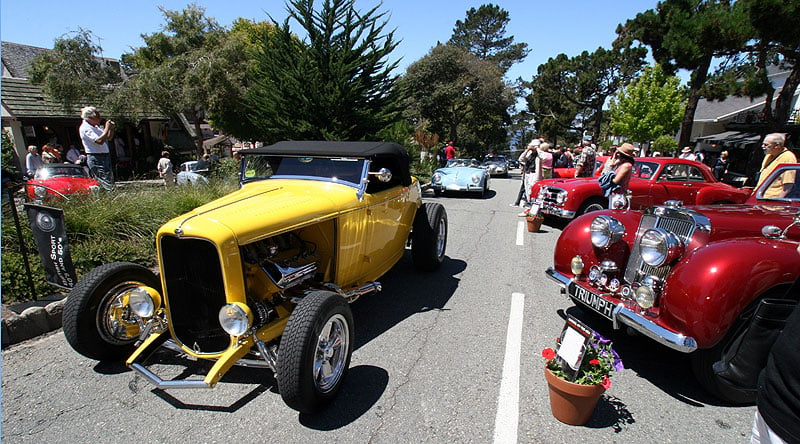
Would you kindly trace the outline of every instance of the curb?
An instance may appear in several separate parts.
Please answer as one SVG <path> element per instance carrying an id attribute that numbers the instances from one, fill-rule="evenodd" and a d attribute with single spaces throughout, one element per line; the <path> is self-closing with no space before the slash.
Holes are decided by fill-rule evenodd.
<path id="1" fill-rule="evenodd" d="M 26 308 L 19 314 L 3 306 L 2 317 L 2 323 L 0 335 L 2 339 L 2 348 L 22 342 L 61 328 L 62 321 L 63 308 L 66 298 L 50 303 L 45 306 L 33 306 Z"/>

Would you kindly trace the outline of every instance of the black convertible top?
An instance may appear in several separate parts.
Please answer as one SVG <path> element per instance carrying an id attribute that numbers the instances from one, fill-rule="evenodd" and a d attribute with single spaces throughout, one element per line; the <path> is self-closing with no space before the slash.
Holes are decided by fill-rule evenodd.
<path id="1" fill-rule="evenodd" d="M 369 158 L 377 168 L 386 167 L 399 177 L 404 185 L 410 185 L 409 157 L 406 149 L 402 146 L 393 142 L 365 141 L 282 141 L 271 145 L 239 151 L 243 155 L 311 156 L 321 156 L 326 157 L 335 156 Z"/>

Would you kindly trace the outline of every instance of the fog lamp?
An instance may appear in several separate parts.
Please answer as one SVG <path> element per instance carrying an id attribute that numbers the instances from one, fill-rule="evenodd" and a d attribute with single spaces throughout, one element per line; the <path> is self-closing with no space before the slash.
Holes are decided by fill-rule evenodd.
<path id="1" fill-rule="evenodd" d="M 241 336 L 246 333 L 252 324 L 253 316 L 251 310 L 244 304 L 236 302 L 227 304 L 220 309 L 218 317 L 222 327 L 230 336 Z"/>
<path id="2" fill-rule="evenodd" d="M 127 294 L 128 301 L 128 305 L 133 313 L 140 317 L 145 318 L 152 317 L 155 312 L 161 305 L 161 297 L 157 290 L 151 287 L 145 286 L 141 286 L 129 290 Z"/>
<path id="3" fill-rule="evenodd" d="M 576 256 L 571 259 L 571 265 L 570 263 L 572 273 L 577 276 L 582 274 L 584 269 L 584 263 L 580 256 Z"/>

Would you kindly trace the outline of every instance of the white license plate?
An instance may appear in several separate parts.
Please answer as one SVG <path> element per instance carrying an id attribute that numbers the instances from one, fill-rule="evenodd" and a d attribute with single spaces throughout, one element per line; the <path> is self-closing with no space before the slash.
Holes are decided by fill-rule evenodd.
<path id="1" fill-rule="evenodd" d="M 614 303 L 602 297 L 602 296 L 572 282 L 568 287 L 568 292 L 572 300 L 582 305 L 590 308 L 604 317 L 609 320 L 613 320 L 612 314 L 614 307 Z"/>

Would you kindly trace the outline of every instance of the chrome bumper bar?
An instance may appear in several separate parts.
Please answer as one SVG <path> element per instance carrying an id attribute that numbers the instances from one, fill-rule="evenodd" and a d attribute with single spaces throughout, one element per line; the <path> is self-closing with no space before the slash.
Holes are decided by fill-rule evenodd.
<path id="1" fill-rule="evenodd" d="M 576 211 L 569 211 L 558 207 L 551 203 L 546 202 L 536 199 L 536 201 L 540 206 L 540 211 L 545 214 L 559 217 L 567 219 L 574 219 L 576 216 Z"/>
<path id="2" fill-rule="evenodd" d="M 625 325 L 645 336 L 663 345 L 683 353 L 689 353 L 697 350 L 697 344 L 695 339 L 665 328 L 661 326 L 619 303 L 612 309 L 612 322 L 614 329 L 619 329 L 621 324 Z M 563 292 L 567 292 L 568 285 L 574 280 L 550 267 L 545 272 L 547 276 L 562 286 Z"/>

